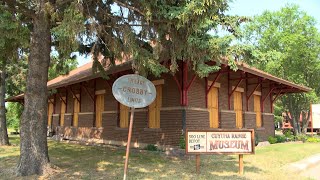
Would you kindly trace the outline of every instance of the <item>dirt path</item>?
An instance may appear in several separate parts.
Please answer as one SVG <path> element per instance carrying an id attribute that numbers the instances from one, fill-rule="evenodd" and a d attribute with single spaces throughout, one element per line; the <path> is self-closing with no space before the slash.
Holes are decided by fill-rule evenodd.
<path id="1" fill-rule="evenodd" d="M 320 180 L 320 163 L 319 163 L 315 166 L 311 167 L 307 169 L 302 172 L 301 173 L 302 176 L 308 177 L 313 179 Z"/>

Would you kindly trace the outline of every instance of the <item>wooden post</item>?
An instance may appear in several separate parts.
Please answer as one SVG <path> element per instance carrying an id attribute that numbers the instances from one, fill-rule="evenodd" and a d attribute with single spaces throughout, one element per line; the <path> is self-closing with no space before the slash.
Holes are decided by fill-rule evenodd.
<path id="1" fill-rule="evenodd" d="M 197 154 L 196 157 L 196 173 L 199 174 L 200 174 L 200 154 Z"/>
<path id="2" fill-rule="evenodd" d="M 239 154 L 239 174 L 242 175 L 243 175 L 244 170 L 243 159 L 243 154 Z"/>
<path id="3" fill-rule="evenodd" d="M 126 180 L 127 179 L 127 175 L 128 165 L 129 155 L 131 140 L 132 131 L 133 121 L 135 108 L 133 106 L 131 109 L 130 122 L 129 127 L 128 138 L 127 142 L 126 155 L 125 164 L 124 171 L 124 175 L 123 180 Z"/>

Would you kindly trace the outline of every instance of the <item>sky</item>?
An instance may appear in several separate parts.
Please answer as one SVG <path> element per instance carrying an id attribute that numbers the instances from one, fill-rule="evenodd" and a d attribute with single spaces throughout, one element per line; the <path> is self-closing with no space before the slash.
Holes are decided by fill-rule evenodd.
<path id="1" fill-rule="evenodd" d="M 317 27 L 320 32 L 320 0 L 233 0 L 233 1 L 230 5 L 230 7 L 229 14 L 233 15 L 248 16 L 261 15 L 265 10 L 274 11 L 280 10 L 283 7 L 288 4 L 295 4 L 299 5 L 300 9 L 316 19 L 317 23 Z M 90 61 L 90 57 L 88 57 L 78 56 L 78 66 L 80 66 Z"/>

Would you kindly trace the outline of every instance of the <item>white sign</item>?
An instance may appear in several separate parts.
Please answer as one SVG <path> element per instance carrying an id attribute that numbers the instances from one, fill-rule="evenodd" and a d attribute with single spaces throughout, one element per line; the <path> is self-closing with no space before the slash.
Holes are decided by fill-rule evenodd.
<path id="1" fill-rule="evenodd" d="M 320 104 L 312 104 L 312 122 L 313 128 L 320 128 Z"/>
<path id="2" fill-rule="evenodd" d="M 117 101 L 129 107 L 140 108 L 146 107 L 147 106 L 151 104 L 155 99 L 156 95 L 156 91 L 155 87 L 153 83 L 147 79 L 141 76 L 134 74 L 129 74 L 131 75 L 126 75 L 122 76 L 116 80 L 113 84 L 112 88 L 112 92 Z"/>
<path id="3" fill-rule="evenodd" d="M 254 154 L 254 130 L 209 130 L 207 131 L 186 131 L 186 153 L 197 154 Z"/>

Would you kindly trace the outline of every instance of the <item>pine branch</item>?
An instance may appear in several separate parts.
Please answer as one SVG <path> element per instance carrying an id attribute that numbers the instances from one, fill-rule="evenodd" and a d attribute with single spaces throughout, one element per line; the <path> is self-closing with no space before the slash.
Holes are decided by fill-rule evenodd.
<path id="1" fill-rule="evenodd" d="M 114 0 L 114 2 L 121 6 L 129 9 L 139 13 L 140 15 L 145 16 L 145 14 L 137 8 L 129 5 L 129 4 L 116 0 Z"/>
<path id="2" fill-rule="evenodd" d="M 17 2 L 18 1 L 7 0 L 3 0 L 3 2 L 7 5 L 5 6 L 4 6 L 8 11 L 13 12 L 18 12 L 28 17 L 33 19 L 34 17 L 35 19 L 35 12 L 32 10 L 28 8 L 22 4 Z"/>

